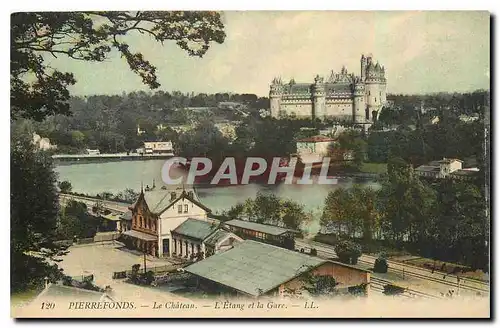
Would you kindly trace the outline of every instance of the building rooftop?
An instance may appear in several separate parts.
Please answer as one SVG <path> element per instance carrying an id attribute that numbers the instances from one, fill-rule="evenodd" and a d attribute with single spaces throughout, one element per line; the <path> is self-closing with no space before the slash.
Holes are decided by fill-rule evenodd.
<path id="1" fill-rule="evenodd" d="M 200 202 L 199 201 L 195 192 L 193 191 L 191 196 L 190 191 L 182 190 L 170 190 L 157 189 L 149 191 L 143 192 L 139 197 L 138 201 L 136 201 L 132 208 L 135 207 L 140 198 L 143 197 L 150 211 L 154 213 L 160 214 L 162 213 L 171 207 L 178 201 L 182 199 L 187 199 L 198 206 L 205 210 L 205 211 L 210 212 L 211 210 Z M 177 198 L 172 199 L 172 192 L 175 192 L 175 197 Z"/>
<path id="2" fill-rule="evenodd" d="M 455 171 L 451 173 L 450 174 L 450 175 L 461 176 L 472 176 L 477 175 L 478 171 L 472 170 L 468 170 L 460 169 Z"/>
<path id="3" fill-rule="evenodd" d="M 212 246 L 214 246 L 228 236 L 230 233 L 222 229 L 217 229 L 215 232 L 208 236 L 209 237 L 205 240 L 204 241 L 205 244 Z"/>
<path id="4" fill-rule="evenodd" d="M 312 268 L 328 261 L 319 258 L 288 250 L 283 248 L 250 240 L 247 240 L 237 245 L 233 248 L 222 253 L 216 254 L 201 261 L 184 268 L 184 270 L 201 277 L 208 279 L 250 295 L 258 296 L 269 291 L 307 271 Z"/>
<path id="5" fill-rule="evenodd" d="M 122 235 L 124 235 L 139 239 L 146 241 L 156 241 L 157 239 L 157 237 L 146 233 L 135 230 L 128 230 L 122 233 Z"/>
<path id="6" fill-rule="evenodd" d="M 310 83 L 294 83 L 292 84 L 285 84 L 284 87 L 284 93 L 287 94 L 298 94 L 309 95 L 311 92 L 311 88 L 312 84 Z"/>
<path id="7" fill-rule="evenodd" d="M 124 220 L 131 221 L 132 219 L 132 212 L 130 211 L 128 211 L 124 213 L 121 216 L 122 219 Z"/>
<path id="8" fill-rule="evenodd" d="M 438 172 L 440 171 L 440 167 L 439 166 L 425 165 L 421 165 L 415 169 L 416 171 L 425 172 Z"/>
<path id="9" fill-rule="evenodd" d="M 444 158 L 441 160 L 439 160 L 436 162 L 446 164 L 450 164 L 455 161 L 462 162 L 461 160 L 453 158 Z"/>
<path id="10" fill-rule="evenodd" d="M 85 289 L 67 286 L 56 284 L 51 284 L 43 290 L 37 297 L 34 302 L 49 301 L 66 300 L 67 301 L 99 301 L 105 299 L 112 301 L 110 297 L 104 293 Z"/>
<path id="11" fill-rule="evenodd" d="M 101 217 L 107 220 L 114 221 L 120 221 L 122 217 L 122 215 L 118 214 L 111 213 L 106 215 L 101 215 Z"/>
<path id="12" fill-rule="evenodd" d="M 294 231 L 289 229 L 276 226 L 263 224 L 235 219 L 224 222 L 225 225 L 227 225 L 257 231 L 272 235 L 280 235 L 287 232 Z"/>
<path id="13" fill-rule="evenodd" d="M 204 240 L 218 228 L 218 226 L 210 222 L 198 220 L 193 218 L 189 218 L 186 220 L 175 229 L 172 231 L 175 233 L 188 237 L 199 240 Z"/>
<path id="14" fill-rule="evenodd" d="M 347 83 L 328 83 L 326 84 L 325 85 L 325 90 L 327 94 L 328 95 L 335 94 L 352 93 L 352 85 Z"/>

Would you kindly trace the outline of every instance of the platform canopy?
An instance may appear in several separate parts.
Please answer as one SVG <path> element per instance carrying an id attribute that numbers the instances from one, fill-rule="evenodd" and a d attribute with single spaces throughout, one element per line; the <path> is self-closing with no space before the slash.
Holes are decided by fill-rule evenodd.
<path id="1" fill-rule="evenodd" d="M 157 241 L 157 240 L 156 236 L 155 236 L 138 231 L 134 230 L 130 230 L 123 232 L 123 236 L 124 235 L 139 239 L 146 241 Z"/>

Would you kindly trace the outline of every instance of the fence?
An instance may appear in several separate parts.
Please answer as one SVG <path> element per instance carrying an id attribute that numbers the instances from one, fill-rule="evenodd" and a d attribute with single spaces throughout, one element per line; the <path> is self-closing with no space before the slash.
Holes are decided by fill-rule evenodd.
<path id="1" fill-rule="evenodd" d="M 182 268 L 182 265 L 165 265 L 161 266 L 151 267 L 146 267 L 146 271 L 152 271 L 155 275 L 156 276 L 163 273 L 166 274 L 172 272 L 176 272 L 178 268 Z M 115 279 L 122 279 L 131 276 L 133 271 L 131 270 L 125 270 L 127 271 L 113 272 L 112 278 Z M 140 266 L 138 273 L 144 273 L 144 267 Z"/>
<path id="2" fill-rule="evenodd" d="M 171 273 L 166 273 L 161 275 L 155 276 L 155 278 L 152 284 L 153 286 L 171 282 L 183 282 L 188 280 L 193 277 L 190 273 L 184 272 L 169 272 Z"/>

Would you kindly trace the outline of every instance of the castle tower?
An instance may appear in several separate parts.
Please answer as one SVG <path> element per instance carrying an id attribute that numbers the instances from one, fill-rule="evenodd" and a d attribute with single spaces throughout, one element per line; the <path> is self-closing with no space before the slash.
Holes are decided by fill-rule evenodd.
<path id="1" fill-rule="evenodd" d="M 365 85 L 362 81 L 360 77 L 358 77 L 354 80 L 353 101 L 354 101 L 353 108 L 353 121 L 356 123 L 362 123 L 366 121 L 365 116 L 366 103 L 365 102 Z"/>
<path id="2" fill-rule="evenodd" d="M 280 110 L 281 106 L 282 94 L 282 86 L 281 79 L 275 78 L 274 78 L 270 87 L 270 91 L 269 95 L 270 99 L 270 113 L 271 117 L 277 118 L 279 115 Z"/>
<path id="3" fill-rule="evenodd" d="M 324 118 L 326 115 L 325 110 L 326 96 L 324 83 L 324 79 L 318 75 L 314 78 L 314 84 L 312 89 L 313 103 L 313 118 Z"/>
<path id="4" fill-rule="evenodd" d="M 365 84 L 365 93 L 366 109 L 365 116 L 367 121 L 374 121 L 374 113 L 378 113 L 381 107 L 382 101 L 382 95 L 380 86 L 381 82 L 380 71 L 380 67 L 378 63 L 374 64 L 371 55 L 367 59 L 366 73 Z"/>
<path id="5" fill-rule="evenodd" d="M 366 58 L 363 54 L 361 57 L 360 63 L 361 61 L 361 82 L 364 82 L 366 77 L 366 67 L 367 63 Z"/>

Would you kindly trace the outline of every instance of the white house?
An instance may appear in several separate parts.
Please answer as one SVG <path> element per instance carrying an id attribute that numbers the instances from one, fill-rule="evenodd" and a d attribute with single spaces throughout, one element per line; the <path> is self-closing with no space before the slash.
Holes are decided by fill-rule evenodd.
<path id="1" fill-rule="evenodd" d="M 141 192 L 136 203 L 129 208 L 132 212 L 132 217 L 131 230 L 125 231 L 122 235 L 127 238 L 131 246 L 142 250 L 151 255 L 160 257 L 172 255 L 173 243 L 171 232 L 189 218 L 209 222 L 215 222 L 207 217 L 211 210 L 200 202 L 193 191 L 180 190 L 153 190 L 151 191 Z"/>
<path id="2" fill-rule="evenodd" d="M 173 154 L 173 145 L 171 141 L 162 142 L 158 141 L 154 141 L 156 142 L 144 142 L 144 147 L 146 155 L 147 154 L 162 154 L 169 153 Z"/>
<path id="3" fill-rule="evenodd" d="M 441 160 L 433 161 L 426 165 L 422 165 L 416 168 L 415 171 L 419 176 L 434 178 L 444 178 L 455 171 L 462 170 L 463 161 L 458 159 L 448 158 L 444 158 Z"/>

